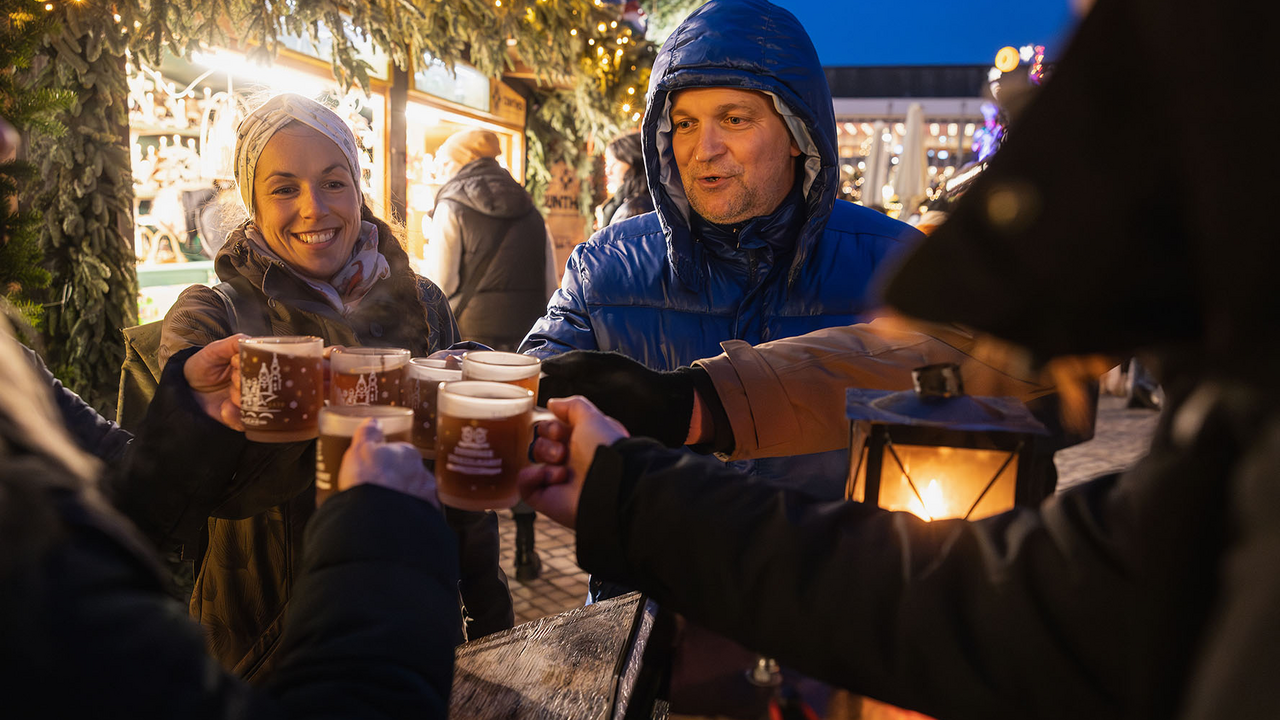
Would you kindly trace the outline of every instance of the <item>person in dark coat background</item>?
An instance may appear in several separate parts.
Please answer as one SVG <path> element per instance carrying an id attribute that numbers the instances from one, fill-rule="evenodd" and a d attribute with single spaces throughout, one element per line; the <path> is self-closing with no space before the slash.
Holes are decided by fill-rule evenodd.
<path id="1" fill-rule="evenodd" d="M 1270 169 L 1219 129 L 1224 123 L 1245 138 L 1264 135 L 1274 81 L 1232 70 L 1267 63 L 1268 39 L 1280 31 L 1280 8 L 1235 1 L 1099 0 L 1049 82 L 951 219 L 905 261 L 886 289 L 888 303 L 916 317 L 963 322 L 1019 343 L 1039 357 L 1154 350 L 1170 401 L 1148 457 L 1127 474 L 1100 478 L 1052 497 L 1038 510 L 1018 509 L 976 522 L 925 522 L 855 503 L 825 504 L 732 477 L 724 469 L 631 438 L 579 399 L 551 403 L 573 426 L 574 470 L 531 468 L 521 479 L 530 504 L 577 527 L 580 566 L 650 591 L 657 600 L 819 678 L 897 704 L 946 718 L 1273 718 L 1280 715 L 1280 614 L 1280 382 L 1275 371 L 1280 298 L 1274 278 L 1280 254 L 1268 216 L 1234 211 L 1235 197 L 1192 192 L 1198 179 L 1180 171 L 1178 158 L 1193 152 L 1205 170 L 1252 187 L 1265 187 Z M 1082 186 L 1125 201 L 1082 213 L 1077 194 Z M 553 460 L 566 428 L 541 427 L 538 457 Z M 1124 51 L 1146 59 L 1131 73 L 1115 73 L 1114 58 Z M 1174 151 L 1153 159 L 1145 151 L 1153 132 Z M 1140 155 L 1153 161 L 1144 181 L 1129 172 Z"/>
<path id="2" fill-rule="evenodd" d="M 498 137 L 490 131 L 472 129 L 453 134 L 436 153 L 440 174 L 449 178 L 438 192 L 424 251 L 427 275 L 437 283 L 449 298 L 463 339 L 479 342 L 498 350 L 514 351 L 541 312 L 556 283 L 554 253 L 545 223 L 527 191 L 494 159 L 502 153 Z"/>
<path id="3" fill-rule="evenodd" d="M 607 145 L 604 160 L 606 191 L 611 196 L 598 208 L 597 229 L 602 229 L 615 222 L 653 211 L 654 207 L 649 192 L 639 132 L 632 132 L 616 138 Z"/>

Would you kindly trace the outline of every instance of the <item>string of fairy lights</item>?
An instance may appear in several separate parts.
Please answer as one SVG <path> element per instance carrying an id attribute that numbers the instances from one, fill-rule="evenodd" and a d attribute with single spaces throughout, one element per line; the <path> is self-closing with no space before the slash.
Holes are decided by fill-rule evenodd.
<path id="1" fill-rule="evenodd" d="M 584 110 L 610 113 L 619 126 L 628 126 L 639 122 L 643 115 L 643 90 L 656 48 L 644 38 L 643 28 L 620 19 L 624 6 L 597 0 L 573 0 L 557 2 L 550 0 L 491 0 L 493 27 L 499 39 L 505 34 L 506 45 L 518 56 L 523 47 L 540 42 L 550 46 L 565 29 L 571 46 L 568 50 L 579 58 L 576 67 L 543 66 L 536 69 L 550 76 L 562 75 L 561 84 L 573 84 L 572 79 L 589 80 L 595 84 L 596 94 L 603 102 L 603 106 Z M 45 11 L 53 12 L 63 5 L 105 7 L 123 35 L 143 29 L 144 13 L 132 4 L 100 4 L 89 0 L 64 0 L 42 4 Z M 403 1 L 402 6 L 412 9 L 415 3 Z M 175 32 L 172 39 L 181 37 Z"/>

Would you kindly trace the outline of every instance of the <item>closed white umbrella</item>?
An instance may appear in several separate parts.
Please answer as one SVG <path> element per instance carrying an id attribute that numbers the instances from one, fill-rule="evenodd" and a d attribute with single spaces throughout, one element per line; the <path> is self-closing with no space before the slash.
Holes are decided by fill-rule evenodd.
<path id="1" fill-rule="evenodd" d="M 882 188 L 887 183 L 891 152 L 887 146 L 888 142 L 882 138 L 886 131 L 886 124 L 882 121 L 876 121 L 871 136 L 871 142 L 869 152 L 865 161 L 866 165 L 866 172 L 861 195 L 863 204 L 870 207 L 883 207 L 885 203 L 882 194 Z"/>
<path id="2" fill-rule="evenodd" d="M 924 121 L 922 104 L 914 103 L 909 106 L 902 143 L 903 149 L 899 159 L 897 176 L 894 190 L 903 207 L 900 219 L 904 220 L 916 213 L 919 206 L 926 199 L 927 187 L 927 165 L 924 144 Z"/>

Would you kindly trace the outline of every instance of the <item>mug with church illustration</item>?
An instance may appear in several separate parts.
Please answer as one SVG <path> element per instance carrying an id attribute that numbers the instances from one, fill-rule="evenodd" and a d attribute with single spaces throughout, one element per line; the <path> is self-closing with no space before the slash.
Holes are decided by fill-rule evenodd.
<path id="1" fill-rule="evenodd" d="M 516 483 L 517 474 L 528 462 L 529 447 L 533 439 L 534 393 L 525 388 L 500 382 L 462 380 L 439 385 L 437 409 L 437 440 L 435 469 L 439 499 L 443 504 L 466 510 L 498 509 L 514 506 L 519 499 Z"/>
<path id="2" fill-rule="evenodd" d="M 330 404 L 337 406 L 360 405 L 374 405 L 401 406 L 402 389 L 406 381 L 406 372 L 410 357 L 409 350 L 394 348 L 356 347 L 350 348 L 341 347 L 333 349 L 330 356 Z"/>
<path id="3" fill-rule="evenodd" d="M 239 344 L 241 383 L 241 416 L 247 439 L 257 442 L 281 443 L 308 440 L 317 437 L 318 414 L 324 398 L 323 339 L 312 336 L 243 338 Z"/>

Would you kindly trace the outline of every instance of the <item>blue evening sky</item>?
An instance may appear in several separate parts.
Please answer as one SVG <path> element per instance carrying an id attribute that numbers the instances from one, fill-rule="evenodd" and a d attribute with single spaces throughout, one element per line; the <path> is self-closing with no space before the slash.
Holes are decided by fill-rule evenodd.
<path id="1" fill-rule="evenodd" d="M 824 66 L 968 64 L 991 64 L 999 48 L 1008 45 L 1045 44 L 1051 58 L 1058 53 L 1076 22 L 1068 0 L 878 0 L 771 0 L 793 12 L 811 35 Z"/>

